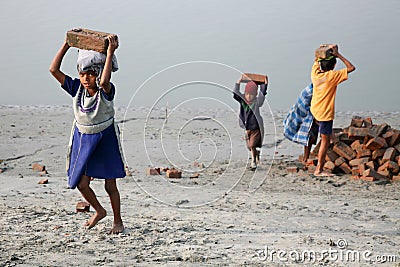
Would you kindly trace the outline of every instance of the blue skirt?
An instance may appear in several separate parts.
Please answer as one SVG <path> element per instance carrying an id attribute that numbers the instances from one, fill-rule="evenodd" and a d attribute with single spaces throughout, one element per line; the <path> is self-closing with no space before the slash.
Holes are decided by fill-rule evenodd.
<path id="1" fill-rule="evenodd" d="M 71 189 L 75 189 L 78 184 L 83 174 L 94 178 L 109 179 L 122 178 L 126 175 L 118 138 L 116 132 L 117 128 L 113 124 L 98 134 L 88 134 L 80 133 L 76 126 L 73 132 L 72 143 L 69 159 L 68 176 L 68 184 Z"/>

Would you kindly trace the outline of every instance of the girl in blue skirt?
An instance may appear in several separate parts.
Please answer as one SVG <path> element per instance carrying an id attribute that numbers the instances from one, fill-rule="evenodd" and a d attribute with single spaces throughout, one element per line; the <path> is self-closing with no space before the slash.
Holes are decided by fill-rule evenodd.
<path id="1" fill-rule="evenodd" d="M 78 68 L 79 78 L 73 79 L 60 70 L 61 63 L 66 53 L 70 47 L 66 41 L 54 57 L 49 70 L 65 91 L 72 96 L 73 100 L 74 121 L 72 129 L 67 162 L 68 184 L 71 189 L 78 188 L 82 195 L 94 209 L 96 213 L 84 224 L 90 229 L 106 216 L 106 211 L 100 203 L 90 185 L 92 178 L 105 179 L 105 189 L 109 196 L 114 216 L 113 227 L 110 232 L 114 234 L 123 232 L 124 227 L 120 211 L 120 196 L 115 179 L 125 177 L 124 161 L 119 138 L 119 131 L 114 119 L 113 101 L 115 93 L 115 87 L 110 81 L 112 72 L 118 69 L 117 63 L 114 53 L 118 46 L 118 39 L 116 35 L 108 35 L 109 44 L 106 55 L 95 51 L 80 50 L 78 57 Z"/>

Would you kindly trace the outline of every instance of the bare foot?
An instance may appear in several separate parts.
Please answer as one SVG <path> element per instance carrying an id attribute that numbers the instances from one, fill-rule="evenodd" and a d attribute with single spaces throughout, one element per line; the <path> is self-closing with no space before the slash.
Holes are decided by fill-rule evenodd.
<path id="1" fill-rule="evenodd" d="M 124 230 L 124 226 L 121 222 L 121 224 L 114 224 L 112 229 L 110 230 L 109 234 L 118 234 L 123 232 Z"/>
<path id="2" fill-rule="evenodd" d="M 103 211 L 97 212 L 84 224 L 85 227 L 86 225 L 89 229 L 94 227 L 99 221 L 105 217 L 106 217 L 107 214 L 105 209 L 101 210 Z"/>
<path id="3" fill-rule="evenodd" d="M 314 176 L 321 177 L 330 177 L 334 176 L 333 174 L 326 172 L 316 172 L 315 171 Z"/>

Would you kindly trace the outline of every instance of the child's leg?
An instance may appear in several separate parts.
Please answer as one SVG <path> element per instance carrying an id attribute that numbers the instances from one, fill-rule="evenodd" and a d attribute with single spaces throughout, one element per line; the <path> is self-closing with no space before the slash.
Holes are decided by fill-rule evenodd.
<path id="1" fill-rule="evenodd" d="M 106 210 L 102 207 L 93 191 L 90 187 L 90 180 L 91 178 L 85 175 L 83 175 L 78 185 L 78 189 L 89 204 L 93 207 L 96 212 L 96 213 L 84 224 L 90 228 L 94 227 L 98 222 L 106 216 Z"/>
<path id="2" fill-rule="evenodd" d="M 258 152 L 256 148 L 257 147 L 251 147 L 252 162 L 256 163 L 257 161 L 258 156 Z"/>
<path id="3" fill-rule="evenodd" d="M 330 135 L 322 134 L 321 135 L 321 144 L 319 149 L 318 158 L 318 162 L 314 175 L 319 176 L 331 176 L 333 175 L 326 172 L 323 172 L 323 168 L 325 163 L 325 159 L 329 145 L 330 145 Z"/>
<path id="4" fill-rule="evenodd" d="M 117 187 L 116 180 L 117 179 L 106 179 L 105 182 L 105 189 L 108 194 L 110 198 L 111 206 L 112 206 L 114 219 L 113 223 L 113 227 L 109 233 L 116 234 L 123 232 L 124 228 L 121 216 L 120 209 L 120 195 Z"/>
<path id="5" fill-rule="evenodd" d="M 311 139 L 311 136 L 309 142 L 307 146 L 304 146 L 303 162 L 301 162 L 305 165 L 306 165 L 309 158 L 309 157 L 313 143 L 313 139 Z"/>

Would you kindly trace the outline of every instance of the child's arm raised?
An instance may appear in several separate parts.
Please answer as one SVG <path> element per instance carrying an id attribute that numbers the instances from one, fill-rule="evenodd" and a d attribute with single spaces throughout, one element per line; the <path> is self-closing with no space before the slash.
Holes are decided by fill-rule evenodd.
<path id="1" fill-rule="evenodd" d="M 63 85 L 65 80 L 65 75 L 60 69 L 63 58 L 70 47 L 66 41 L 65 40 L 63 44 L 53 59 L 49 68 L 50 73 L 51 73 L 56 80 L 60 82 L 61 85 Z"/>
<path id="2" fill-rule="evenodd" d="M 108 44 L 106 59 L 103 72 L 102 73 L 100 81 L 100 86 L 106 94 L 109 94 L 111 90 L 110 80 L 111 80 L 112 63 L 112 59 L 115 51 L 118 47 L 119 46 L 118 41 L 118 37 L 115 35 L 110 35 L 108 36 L 109 46 Z"/>
<path id="3" fill-rule="evenodd" d="M 340 54 L 338 50 L 338 46 L 335 44 L 336 45 L 331 45 L 328 47 L 332 48 L 333 52 L 333 55 L 340 59 L 345 65 L 347 69 L 347 73 L 351 73 L 352 72 L 356 69 L 354 65 L 342 55 Z"/>

